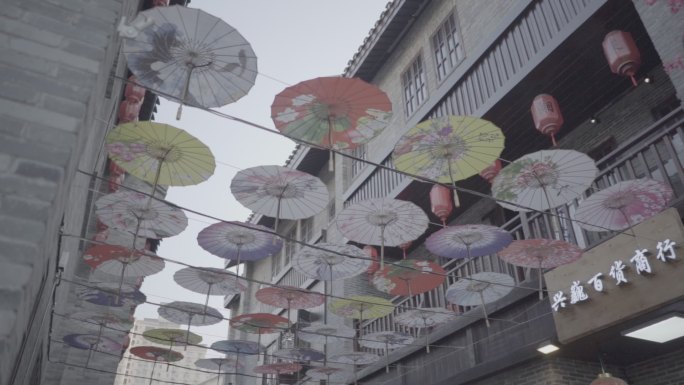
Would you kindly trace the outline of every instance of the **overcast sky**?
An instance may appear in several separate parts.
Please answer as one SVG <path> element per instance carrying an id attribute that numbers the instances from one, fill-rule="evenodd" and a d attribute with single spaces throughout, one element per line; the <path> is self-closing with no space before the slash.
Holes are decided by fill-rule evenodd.
<path id="1" fill-rule="evenodd" d="M 321 76 L 340 75 L 378 18 L 389 0 L 192 0 L 191 7 L 198 8 L 219 17 L 239 31 L 251 44 L 258 58 L 259 73 L 255 85 L 245 97 L 230 105 L 223 107 L 220 111 L 273 128 L 270 116 L 270 106 L 275 95 L 291 84 Z M 217 161 L 216 172 L 209 180 L 196 186 L 170 188 L 167 199 L 181 206 L 229 220 L 245 220 L 250 212 L 236 202 L 229 190 L 230 181 L 236 172 L 242 169 L 260 165 L 283 165 L 295 145 L 290 140 L 189 107 L 184 107 L 182 119 L 175 121 L 177 104 L 163 99 L 155 120 L 187 130 L 210 147 Z M 222 267 L 224 260 L 207 253 L 196 244 L 197 233 L 214 221 L 188 214 L 190 221 L 188 228 L 180 235 L 163 240 L 159 255 L 198 266 Z M 205 297 L 176 286 L 172 274 L 182 267 L 168 263 L 164 271 L 146 279 L 142 288 L 149 301 L 163 303 L 177 300 L 203 303 Z M 211 327 L 193 327 L 192 331 L 205 337 L 204 343 L 227 338 L 227 321 Z M 156 306 L 142 305 L 136 310 L 136 318 L 157 318 Z M 218 309 L 228 318 L 230 313 L 222 309 L 222 296 L 212 296 L 209 304 Z"/>

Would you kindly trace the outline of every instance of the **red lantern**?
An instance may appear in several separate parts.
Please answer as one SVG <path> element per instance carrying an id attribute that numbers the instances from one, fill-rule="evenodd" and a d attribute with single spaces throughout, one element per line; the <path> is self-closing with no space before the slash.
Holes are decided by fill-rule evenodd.
<path id="1" fill-rule="evenodd" d="M 152 4 L 154 7 L 161 6 L 169 6 L 169 0 L 153 0 L 152 3 Z"/>
<path id="2" fill-rule="evenodd" d="M 535 97 L 531 106 L 531 111 L 535 126 L 535 128 L 543 134 L 550 136 L 554 147 L 556 147 L 555 134 L 558 133 L 564 121 L 559 105 L 555 98 L 548 94 L 540 94 Z"/>
<path id="3" fill-rule="evenodd" d="M 641 64 L 641 59 L 639 50 L 634 41 L 632 35 L 628 32 L 616 30 L 608 33 L 605 37 L 602 43 L 604 54 L 610 66 L 612 72 L 619 75 L 630 77 L 634 86 L 637 86 L 635 75 Z"/>
<path id="4" fill-rule="evenodd" d="M 453 201 L 451 196 L 452 190 L 441 185 L 433 185 L 429 195 L 431 204 L 431 210 L 442 222 L 444 227 L 446 227 L 446 221 L 453 210 Z"/>
<path id="5" fill-rule="evenodd" d="M 134 83 L 138 80 L 134 76 L 128 77 L 129 83 L 126 84 L 124 95 L 126 99 L 131 102 L 142 102 L 145 96 L 145 92 L 146 92 L 145 88 Z"/>
<path id="6" fill-rule="evenodd" d="M 130 101 L 128 99 L 123 101 L 122 101 L 120 105 L 118 119 L 119 117 L 119 123 L 125 123 L 129 122 L 138 121 L 139 117 L 139 113 L 142 105 L 142 103 L 138 103 Z"/>
<path id="7" fill-rule="evenodd" d="M 596 379 L 589 384 L 592 385 L 628 385 L 627 382 L 619 378 L 615 377 L 613 377 L 610 373 L 602 372 L 604 373 L 600 373 Z"/>
<path id="8" fill-rule="evenodd" d="M 486 180 L 491 184 L 502 168 L 501 160 L 497 159 L 496 159 L 493 164 L 483 170 L 479 173 L 480 176 Z"/>
<path id="9" fill-rule="evenodd" d="M 368 245 L 367 245 L 363 247 L 363 251 L 372 259 L 372 261 L 371 265 L 367 268 L 367 273 L 372 277 L 374 273 L 378 271 L 380 267 L 379 261 L 379 257 L 377 249 L 375 247 Z"/>

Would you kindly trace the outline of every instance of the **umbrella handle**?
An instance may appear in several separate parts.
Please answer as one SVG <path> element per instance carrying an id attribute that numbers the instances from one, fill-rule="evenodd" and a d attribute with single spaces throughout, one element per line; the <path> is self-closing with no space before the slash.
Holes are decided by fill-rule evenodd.
<path id="1" fill-rule="evenodd" d="M 182 112 L 182 108 L 188 93 L 191 77 L 192 70 L 194 69 L 194 66 L 188 64 L 187 67 L 188 68 L 186 80 L 184 84 L 184 86 L 181 99 L 179 105 L 176 116 L 176 120 L 180 120 Z"/>
<path id="2" fill-rule="evenodd" d="M 538 273 L 539 287 L 539 299 L 540 301 L 543 300 L 544 296 L 543 295 L 543 286 L 542 277 L 543 279 L 542 272 L 542 261 L 540 258 L 539 263 Z"/>
<path id="3" fill-rule="evenodd" d="M 186 334 L 185 345 L 184 349 L 186 352 L 189 341 L 190 330 L 192 319 L 194 315 L 191 314 L 189 317 L 187 330 Z"/>
<path id="4" fill-rule="evenodd" d="M 386 366 L 386 373 L 389 373 L 389 352 L 388 343 L 386 340 L 385 344 L 385 348 Z"/>
<path id="5" fill-rule="evenodd" d="M 459 197 L 458 196 L 458 191 L 456 187 L 456 181 L 454 180 L 452 170 L 451 163 L 450 159 L 446 159 L 447 162 L 449 175 L 453 189 L 453 196 L 454 206 L 455 208 L 459 208 L 461 206 Z"/>
<path id="6" fill-rule="evenodd" d="M 218 371 L 217 376 L 217 381 L 216 385 L 220 385 L 220 381 L 221 369 L 222 363 L 219 363 Z"/>
<path id="7" fill-rule="evenodd" d="M 281 205 L 282 195 L 278 197 L 277 205 L 277 209 L 274 227 L 274 233 L 277 233 L 279 222 L 279 218 L 281 209 Z M 277 235 L 273 235 L 273 244 L 277 244 Z M 284 187 L 283 189 L 283 193 L 284 191 L 286 187 Z M 286 240 L 284 241 L 288 241 L 290 240 Z"/>
<path id="8" fill-rule="evenodd" d="M 151 385 L 154 377 L 154 370 L 157 362 L 157 358 L 156 357 L 153 363 L 153 366 L 150 375 L 150 380 L 149 384 Z"/>
<path id="9" fill-rule="evenodd" d="M 329 156 L 329 160 L 328 171 L 330 172 L 334 172 L 334 153 L 332 149 L 333 148 L 332 139 L 332 133 L 334 125 L 333 126 L 332 117 L 328 115 L 328 136 Z"/>
<path id="10" fill-rule="evenodd" d="M 117 293 L 116 301 L 118 302 L 120 300 L 121 294 L 124 278 L 125 271 L 128 263 L 126 262 L 121 262 L 122 264 L 122 270 L 120 276 L 120 280 L 118 288 Z"/>
<path id="11" fill-rule="evenodd" d="M 489 329 L 490 325 L 490 323 L 489 321 L 483 294 L 482 291 L 479 291 L 479 295 L 481 300 L 483 313 L 485 318 L 486 324 L 486 325 Z"/>
<path id="12" fill-rule="evenodd" d="M 236 279 L 239 279 L 240 273 L 241 249 L 242 245 L 240 243 L 237 247 L 237 254 L 236 275 L 238 278 Z"/>
<path id="13" fill-rule="evenodd" d="M 429 334 L 427 331 L 427 319 L 424 318 L 423 321 L 424 321 L 424 325 L 426 344 L 426 351 L 429 355 L 430 351 L 429 336 Z"/>
<path id="14" fill-rule="evenodd" d="M 170 345 L 168 351 L 167 350 L 167 355 L 171 356 L 170 355 L 171 352 L 173 347 L 174 339 L 171 339 L 170 341 Z M 170 361 L 167 360 L 167 364 L 166 371 L 168 372 L 170 365 Z"/>
<path id="15" fill-rule="evenodd" d="M 380 269 L 382 270 L 384 267 L 384 249 L 385 245 L 384 244 L 385 242 L 384 233 L 386 225 L 381 225 L 381 231 L 380 235 L 381 239 L 381 258 Z"/>

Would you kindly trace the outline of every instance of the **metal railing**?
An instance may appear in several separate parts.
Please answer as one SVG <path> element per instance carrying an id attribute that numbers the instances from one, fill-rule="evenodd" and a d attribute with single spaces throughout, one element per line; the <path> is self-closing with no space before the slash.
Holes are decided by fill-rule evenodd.
<path id="1" fill-rule="evenodd" d="M 595 182 L 584 196 L 624 180 L 647 177 L 662 181 L 670 185 L 674 192 L 673 205 L 678 203 L 684 194 L 684 109 L 678 108 L 611 152 L 597 162 L 599 172 Z M 423 307 L 439 307 L 452 309 L 458 314 L 468 312 L 471 308 L 451 305 L 447 302 L 444 296 L 446 289 L 460 277 L 484 271 L 498 272 L 511 275 L 517 284 L 536 276 L 531 270 L 513 266 L 504 262 L 494 255 L 466 260 L 450 260 L 443 265 L 449 275 L 442 286 L 412 298 L 396 297 L 391 301 L 396 305 L 394 312 L 387 316 L 362 322 L 361 326 L 364 335 L 382 331 L 401 331 L 409 333 L 417 333 L 416 329 L 404 328 L 394 323 L 394 317 L 408 308 Z M 547 213 L 520 213 L 501 227 L 513 234 L 515 239 L 548 238 L 555 235 Z M 560 217 L 560 239 L 588 248 L 613 235 L 608 232 L 595 233 L 582 230 L 570 220 L 580 200 L 576 200 L 552 211 Z M 384 354 L 383 350 L 363 349 L 378 354 Z"/>

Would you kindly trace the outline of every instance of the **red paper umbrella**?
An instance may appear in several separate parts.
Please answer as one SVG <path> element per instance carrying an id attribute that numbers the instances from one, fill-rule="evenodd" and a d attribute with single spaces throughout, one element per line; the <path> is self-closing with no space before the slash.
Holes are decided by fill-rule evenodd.
<path id="1" fill-rule="evenodd" d="M 543 299 L 542 284 L 542 269 L 552 268 L 573 262 L 580 258 L 582 254 L 582 249 L 575 245 L 564 241 L 544 239 L 515 240 L 504 249 L 499 252 L 498 256 L 505 261 L 514 265 L 539 269 L 539 291 L 540 299 Z"/>
<path id="2" fill-rule="evenodd" d="M 288 320 L 280 316 L 268 313 L 251 313 L 233 317 L 230 321 L 230 326 L 238 330 L 249 333 L 260 334 L 268 334 L 281 332 L 288 327 Z"/>
<path id="3" fill-rule="evenodd" d="M 351 149 L 369 141 L 380 133 L 387 125 L 391 117 L 391 103 L 387 95 L 377 87 L 357 78 L 331 77 L 322 77 L 301 82 L 288 88 L 277 94 L 271 107 L 271 116 L 277 129 L 289 136 L 335 149 Z"/>
<path id="4" fill-rule="evenodd" d="M 388 294 L 406 296 L 412 297 L 414 295 L 423 293 L 431 290 L 441 285 L 445 281 L 446 272 L 441 266 L 433 262 L 422 260 L 406 259 L 385 267 L 376 272 L 372 280 L 373 285 L 379 290 Z"/>
<path id="5" fill-rule="evenodd" d="M 312 308 L 323 304 L 325 300 L 325 296 L 320 293 L 314 292 L 291 286 L 280 286 L 278 287 L 267 287 L 261 289 L 256 292 L 256 299 L 263 303 L 276 307 L 287 309 L 288 330 L 290 325 L 290 309 L 303 309 Z"/>
<path id="6" fill-rule="evenodd" d="M 260 374 L 271 374 L 276 375 L 293 373 L 298 371 L 302 369 L 302 365 L 297 363 L 290 363 L 280 362 L 282 363 L 277 363 L 262 365 L 254 367 L 253 372 Z"/>
<path id="7" fill-rule="evenodd" d="M 152 346 L 137 346 L 129 350 L 130 353 L 140 358 L 153 361 L 153 364 L 150 375 L 150 383 L 151 385 L 154 378 L 154 370 L 157 362 L 174 362 L 182 360 L 184 356 L 180 353 L 164 348 Z"/>

